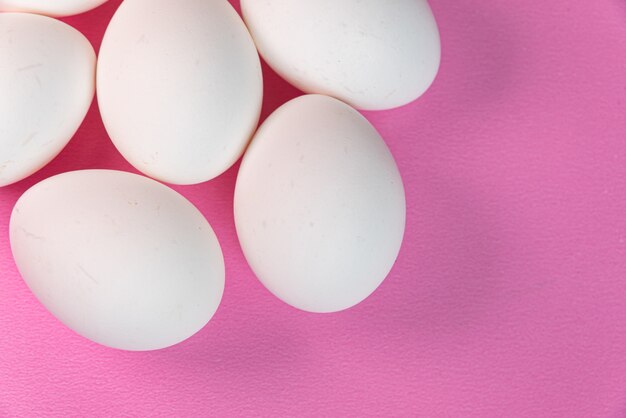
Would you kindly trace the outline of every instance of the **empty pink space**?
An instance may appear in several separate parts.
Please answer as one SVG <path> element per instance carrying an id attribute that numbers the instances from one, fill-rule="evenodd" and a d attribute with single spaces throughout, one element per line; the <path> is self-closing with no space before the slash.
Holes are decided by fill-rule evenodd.
<path id="1" fill-rule="evenodd" d="M 626 4 L 621 0 L 579 1 L 485 1 L 430 0 L 441 31 L 443 57 L 440 72 L 432 88 L 416 102 L 394 111 L 366 113 L 394 153 L 405 183 L 408 208 L 405 241 L 395 268 L 377 292 L 362 304 L 341 313 L 322 315 L 299 312 L 276 299 L 257 281 L 242 256 L 233 225 L 232 202 L 237 166 L 210 183 L 175 188 L 200 208 L 214 228 L 224 250 L 227 273 L 224 300 L 213 320 L 197 335 L 174 348 L 148 353 L 123 352 L 104 348 L 75 335 L 45 311 L 23 283 L 12 260 L 8 239 L 9 216 L 16 199 L 31 185 L 54 174 L 76 169 L 107 168 L 133 171 L 109 142 L 95 104 L 68 148 L 38 175 L 0 190 L 0 417 L 137 416 L 273 416 L 576 417 L 626 417 Z M 82 31 L 97 48 L 119 0 L 112 0 L 89 13 L 63 20 Z M 287 100 L 301 94 L 264 66 L 265 92 L 264 117 Z"/>

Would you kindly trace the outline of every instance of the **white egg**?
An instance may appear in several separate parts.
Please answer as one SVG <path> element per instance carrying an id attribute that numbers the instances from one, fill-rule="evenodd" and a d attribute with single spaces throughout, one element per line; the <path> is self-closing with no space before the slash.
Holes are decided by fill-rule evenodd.
<path id="1" fill-rule="evenodd" d="M 98 100 L 105 126 L 114 144 L 129 162 L 145 174 L 163 181 L 176 184 L 194 184 L 212 179 L 228 169 L 242 154 L 258 122 L 262 100 L 262 76 L 259 58 L 249 33 L 237 13 L 226 0 L 126 0 L 120 6 L 107 29 L 100 52 L 97 79 Z"/>
<path id="2" fill-rule="evenodd" d="M 246 258 L 258 278 L 273 294 L 294 307 L 313 312 L 332 312 L 348 308 L 362 301 L 380 285 L 394 264 L 401 245 L 405 224 L 405 197 L 401 177 L 391 153 L 373 126 L 354 109 L 336 99 L 319 95 L 309 95 L 292 100 L 273 113 L 257 132 L 243 159 L 236 183 L 234 210 L 237 233 Z"/>
<path id="3" fill-rule="evenodd" d="M 26 283 L 42 304 L 65 325 L 86 338 L 109 347 L 128 350 L 148 350 L 164 348 L 185 340 L 203 327 L 215 313 L 223 293 L 225 272 L 221 248 L 209 223 L 191 203 L 171 189 L 151 179 L 125 172 L 102 170 L 88 170 L 71 172 L 48 178 L 28 190 L 18 201 L 13 211 L 10 224 L 10 241 L 16 264 Z"/>
<path id="4" fill-rule="evenodd" d="M 73 15 L 85 12 L 94 8 L 106 2 L 108 0 L 0 0 L 0 12 L 21 12 L 36 13 L 55 17 L 59 17 Z"/>
<path id="5" fill-rule="evenodd" d="M 425 92 L 434 80 L 440 61 L 440 40 L 436 22 L 426 0 L 262 0 L 241 0 L 242 12 L 260 53 L 273 69 L 292 84 L 308 93 L 321 93 L 336 97 L 358 108 L 373 110 L 389 109 L 411 102 Z"/>
<path id="6" fill-rule="evenodd" d="M 83 35 L 63 22 L 45 16 L 17 13 L 2 13 L 0 17 L 0 186 L 11 184 L 31 175 L 52 160 L 68 143 L 85 117 L 94 96 L 96 58 L 92 46 Z"/>

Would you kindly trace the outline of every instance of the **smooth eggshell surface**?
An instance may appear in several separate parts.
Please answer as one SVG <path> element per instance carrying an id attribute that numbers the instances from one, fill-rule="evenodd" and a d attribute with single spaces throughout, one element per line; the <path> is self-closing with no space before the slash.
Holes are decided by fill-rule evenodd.
<path id="1" fill-rule="evenodd" d="M 351 107 L 333 98 L 317 95 L 310 95 L 294 99 L 281 107 L 267 119 L 257 133 L 244 157 L 237 179 L 234 204 L 235 219 L 238 236 L 247 260 L 259 279 L 271 292 L 292 306 L 311 312 L 330 312 L 345 309 L 362 301 L 378 287 L 389 272 L 398 254 L 403 237 L 406 211 L 403 184 L 393 157 L 380 136 L 367 120 Z"/>
<path id="2" fill-rule="evenodd" d="M 372 110 L 390 109 L 411 102 L 425 92 L 434 80 L 440 63 L 440 42 L 438 28 L 427 0 L 263 0 L 241 0 L 242 12 L 260 53 L 274 70 L 295 86 L 308 93 L 321 93 L 336 97 L 358 108 Z"/>
<path id="3" fill-rule="evenodd" d="M 163 181 L 176 184 L 194 184 L 212 179 L 226 170 L 241 156 L 258 122 L 262 99 L 262 77 L 259 57 L 249 34 L 238 14 L 226 0 L 126 0 L 120 6 L 107 29 L 100 52 L 97 78 L 98 100 L 105 126 L 114 144 L 127 160 L 143 173 Z"/>
<path id="4" fill-rule="evenodd" d="M 149 350 L 163 348 L 180 342 L 194 334 L 206 324 L 217 309 L 224 287 L 224 264 L 221 249 L 213 230 L 199 211 L 181 195 L 154 180 L 125 172 L 102 170 L 73 171 L 50 178 L 29 189 L 18 201 L 12 214 L 10 225 L 11 248 L 18 268 L 26 283 L 44 306 L 63 323 L 82 336 L 106 346 L 129 350 Z"/>
<path id="5" fill-rule="evenodd" d="M 106 2 L 108 0 L 0 0 L 0 12 L 21 12 L 36 13 L 55 17 L 59 17 L 73 15 L 85 12 L 94 8 Z"/>
<path id="6" fill-rule="evenodd" d="M 71 139 L 86 115 L 94 95 L 96 57 L 90 42 L 75 29 L 60 21 L 40 15 L 17 13 L 1 13 L 0 18 L 0 186 L 5 186 L 18 181 L 34 173 L 53 159 Z"/>

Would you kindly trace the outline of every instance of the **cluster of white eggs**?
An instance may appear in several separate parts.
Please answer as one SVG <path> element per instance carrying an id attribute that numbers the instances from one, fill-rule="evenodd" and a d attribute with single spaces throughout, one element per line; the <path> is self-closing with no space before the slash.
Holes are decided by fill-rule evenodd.
<path id="1" fill-rule="evenodd" d="M 83 120 L 97 89 L 99 106 L 108 135 L 122 155 L 143 174 L 166 183 L 185 185 L 208 181 L 226 171 L 243 155 L 234 196 L 235 227 L 245 256 L 255 274 L 272 293 L 294 307 L 313 312 L 334 312 L 360 303 L 380 285 L 396 260 L 404 234 L 406 206 L 402 181 L 394 159 L 378 132 L 353 108 L 376 110 L 397 107 L 418 98 L 431 84 L 439 67 L 440 47 L 437 26 L 426 0 L 241 0 L 245 24 L 227 0 L 124 0 L 106 30 L 98 59 L 87 39 L 73 28 L 51 17 L 81 13 L 107 0 L 0 0 L 0 187 L 14 183 L 42 168 L 64 148 Z M 103 345 L 128 350 L 147 350 L 167 347 L 188 338 L 204 326 L 218 309 L 224 287 L 225 267 L 219 242 L 206 219 L 189 201 L 168 187 L 147 177 L 113 170 L 86 170 L 60 174 L 36 184 L 19 199 L 11 216 L 10 235 L 12 252 L 23 279 L 43 305 L 72 330 Z M 277 73 L 307 94 L 280 106 L 257 130 L 263 95 L 261 67 L 257 50 Z"/>

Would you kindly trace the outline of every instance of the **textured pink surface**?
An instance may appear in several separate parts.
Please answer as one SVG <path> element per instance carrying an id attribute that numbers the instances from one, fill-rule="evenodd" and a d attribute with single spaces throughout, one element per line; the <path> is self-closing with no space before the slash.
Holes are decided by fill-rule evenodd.
<path id="1" fill-rule="evenodd" d="M 208 184 L 177 188 L 205 213 L 223 244 L 227 267 L 227 283 L 222 306 L 210 324 L 192 339 L 171 349 L 149 353 L 130 353 L 106 349 L 74 335 L 43 309 L 19 278 L 9 251 L 7 227 L 13 203 L 26 188 L 47 176 L 69 170 L 88 168 L 131 169 L 109 143 L 95 106 L 68 148 L 40 174 L 0 191 L 0 417 L 9 416 L 297 416 L 499 416 L 626 417 L 626 41 L 626 4 L 621 0 L 580 1 L 562 0 L 479 1 L 431 0 L 442 34 L 443 63 L 433 88 L 417 102 L 392 112 L 366 114 L 386 139 L 396 157 L 405 182 L 408 206 L 406 239 L 398 261 L 389 278 L 370 299 L 351 310 L 333 315 L 314 315 L 294 310 L 271 296 L 253 276 L 240 251 L 233 226 L 232 199 L 236 168 Z M 95 11 L 65 20 L 83 31 L 96 46 L 119 0 L 113 0 Z M 264 116 L 297 93 L 264 66 L 267 93 Z"/>

